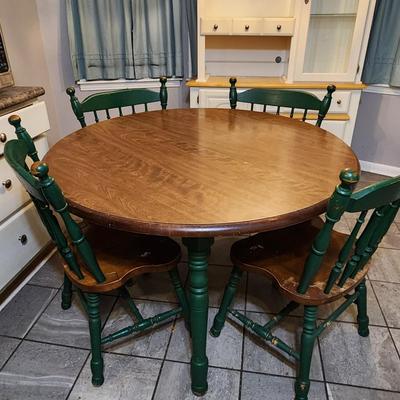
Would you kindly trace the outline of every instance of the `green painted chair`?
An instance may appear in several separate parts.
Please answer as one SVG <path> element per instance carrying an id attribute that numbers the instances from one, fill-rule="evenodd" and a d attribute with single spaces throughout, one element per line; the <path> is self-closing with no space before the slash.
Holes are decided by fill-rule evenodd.
<path id="1" fill-rule="evenodd" d="M 126 89 L 114 91 L 99 93 L 89 96 L 80 102 L 75 95 L 75 91 L 74 87 L 67 88 L 66 92 L 69 96 L 73 112 L 83 128 L 86 126 L 85 114 L 92 111 L 96 123 L 99 122 L 99 112 L 104 111 L 107 119 L 111 118 L 110 109 L 118 109 L 119 116 L 123 116 L 123 107 L 130 107 L 133 114 L 136 112 L 135 106 L 144 105 L 144 111 L 148 112 L 148 103 L 160 102 L 162 109 L 167 109 L 168 95 L 166 86 L 167 78 L 161 76 L 160 81 L 161 84 L 159 93 L 146 89 Z"/>
<path id="2" fill-rule="evenodd" d="M 371 257 L 394 220 L 400 205 L 400 176 L 383 181 L 353 193 L 353 189 L 358 180 L 357 174 L 349 170 L 344 170 L 340 175 L 341 182 L 336 188 L 328 204 L 324 223 L 320 218 L 277 231 L 262 233 L 235 243 L 231 250 L 231 258 L 234 266 L 229 282 L 226 287 L 220 308 L 215 318 L 210 332 L 212 336 L 218 337 L 224 324 L 228 313 L 243 323 L 245 327 L 283 352 L 294 358 L 298 363 L 298 371 L 295 386 L 296 400 L 307 400 L 310 384 L 309 375 L 314 344 L 317 337 L 353 303 L 357 305 L 358 314 L 357 318 L 359 335 L 365 337 L 369 335 L 365 278 L 371 264 Z M 290 301 L 277 315 L 263 325 L 255 322 L 244 315 L 230 308 L 243 271 L 264 275 L 273 281 L 280 293 Z M 300 305 L 304 305 L 304 315 L 300 351 L 294 349 L 272 333 L 274 327 Z M 347 235 L 333 230 L 334 226 L 341 218 L 344 212 L 359 214 L 351 233 Z M 340 299 L 344 302 L 323 322 L 317 324 L 317 308 Z M 365 227 L 361 230 L 369 210 L 374 210 Z"/>
<path id="3" fill-rule="evenodd" d="M 333 85 L 327 86 L 327 93 L 322 101 L 314 95 L 306 92 L 288 90 L 266 89 L 250 89 L 238 94 L 236 86 L 237 79 L 232 77 L 229 81 L 230 83 L 230 91 L 229 96 L 231 108 L 236 110 L 237 102 L 251 103 L 251 111 L 253 111 L 255 104 L 263 105 L 263 112 L 266 112 L 267 106 L 277 106 L 276 114 L 280 116 L 281 107 L 290 108 L 291 110 L 289 116 L 293 119 L 296 108 L 303 110 L 301 119 L 305 122 L 309 110 L 318 112 L 316 126 L 320 127 L 322 122 L 329 110 L 332 99 L 332 94 L 337 88 Z"/>
<path id="4" fill-rule="evenodd" d="M 63 259 L 65 276 L 62 294 L 62 309 L 68 309 L 71 305 L 73 285 L 88 315 L 92 356 L 91 363 L 93 385 L 100 386 L 103 382 L 103 361 L 101 351 L 102 345 L 135 333 L 142 332 L 178 315 L 183 315 L 187 326 L 189 326 L 189 308 L 185 292 L 182 285 L 177 268 L 180 257 L 180 245 L 168 238 L 132 234 L 92 225 L 81 226 L 76 223 L 68 211 L 68 205 L 59 187 L 53 178 L 48 174 L 49 168 L 47 164 L 39 161 L 33 141 L 24 128 L 20 127 L 20 117 L 11 115 L 9 122 L 16 127 L 18 140 L 11 140 L 6 143 L 4 150 L 5 158 L 29 194 L 45 227 Z M 179 307 L 147 318 L 142 315 L 132 299 L 125 285 L 142 274 L 168 271 L 178 299 Z M 102 338 L 101 334 L 100 303 L 100 294 L 115 290 L 119 290 L 133 316 L 133 324 Z M 29 170 L 26 163 L 29 158 L 34 162 Z M 58 214 L 64 230 L 61 227 L 54 213 Z"/>

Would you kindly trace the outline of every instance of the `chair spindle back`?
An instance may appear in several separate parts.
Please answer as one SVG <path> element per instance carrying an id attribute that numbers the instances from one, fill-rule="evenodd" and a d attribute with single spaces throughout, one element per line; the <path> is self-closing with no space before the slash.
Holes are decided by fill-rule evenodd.
<path id="1" fill-rule="evenodd" d="M 280 115 L 281 107 L 285 107 L 290 108 L 290 118 L 293 118 L 295 109 L 299 109 L 303 110 L 302 121 L 305 121 L 309 110 L 318 111 L 318 116 L 316 126 L 320 126 L 330 107 L 332 99 L 332 94 L 337 88 L 333 85 L 327 86 L 327 93 L 322 101 L 314 95 L 309 93 L 298 91 L 270 89 L 250 89 L 238 94 L 236 86 L 237 78 L 230 78 L 230 91 L 229 95 L 231 108 L 236 109 L 238 102 L 250 103 L 250 109 L 254 112 L 254 105 L 257 104 L 263 105 L 263 112 L 266 112 L 267 106 L 277 106 L 276 114 Z"/>
<path id="2" fill-rule="evenodd" d="M 329 293 L 335 285 L 342 287 L 349 278 L 354 278 L 363 268 L 377 249 L 379 244 L 389 229 L 395 218 L 400 206 L 400 176 L 380 182 L 353 193 L 353 189 L 359 178 L 357 174 L 350 170 L 343 170 L 340 175 L 341 182 L 336 188 L 328 204 L 325 222 L 322 228 L 314 240 L 310 253 L 305 263 L 303 274 L 297 292 L 305 294 L 318 271 L 327 250 L 328 250 L 334 225 L 339 221 L 344 212 L 360 213 L 351 232 L 338 255 L 337 260 L 330 273 L 324 289 L 324 293 Z M 373 210 L 371 217 L 365 227 L 359 235 L 361 228 L 365 221 L 369 210 Z"/>
<path id="3" fill-rule="evenodd" d="M 100 122 L 99 111 L 104 111 L 107 119 L 111 119 L 110 110 L 114 109 L 118 109 L 119 116 L 123 116 L 123 107 L 129 107 L 134 115 L 136 111 L 135 105 L 144 105 L 145 112 L 148 112 L 148 103 L 160 102 L 162 109 L 167 109 L 168 95 L 166 86 L 167 78 L 161 76 L 160 81 L 161 84 L 159 93 L 154 92 L 147 89 L 125 89 L 114 91 L 94 94 L 81 101 L 75 96 L 75 89 L 72 87 L 67 88 L 66 92 L 70 97 L 70 102 L 74 113 L 83 128 L 86 126 L 85 113 L 92 112 L 96 123 Z"/>
<path id="4" fill-rule="evenodd" d="M 35 147 L 31 138 L 24 128 L 20 126 L 21 121 L 19 117 L 14 115 L 9 118 L 9 121 L 16 129 L 18 140 L 11 140 L 6 143 L 4 150 L 5 159 L 12 168 L 18 178 L 29 194 L 38 212 L 41 219 L 51 238 L 55 243 L 60 253 L 72 271 L 76 274 L 79 279 L 84 278 L 78 262 L 52 210 L 59 214 L 72 243 L 80 257 L 90 272 L 98 283 L 105 281 L 105 277 L 89 244 L 80 227 L 72 218 L 68 210 L 68 205 L 63 195 L 61 190 L 53 178 L 47 174 L 49 170 L 46 163 L 39 161 Z M 29 170 L 26 163 L 27 157 L 31 158 L 34 162 Z"/>

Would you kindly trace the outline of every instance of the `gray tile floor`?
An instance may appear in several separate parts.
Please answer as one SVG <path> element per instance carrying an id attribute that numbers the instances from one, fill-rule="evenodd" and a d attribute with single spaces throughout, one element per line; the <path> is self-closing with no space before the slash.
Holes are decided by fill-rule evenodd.
<path id="1" fill-rule="evenodd" d="M 86 317 L 76 297 L 71 310 L 63 311 L 60 306 L 60 292 L 62 284 L 62 271 L 59 257 L 54 255 L 0 313 L 0 400 L 22 399 L 43 400 L 49 399 L 120 400 L 178 400 L 195 399 L 190 390 L 190 340 L 180 319 L 167 323 L 149 333 L 127 338 L 104 348 L 105 382 L 101 388 L 92 387 L 90 380 L 89 340 Z M 375 266 L 369 274 L 368 289 L 368 302 L 371 325 L 369 338 L 361 338 L 357 333 L 355 322 L 356 312 L 351 308 L 321 336 L 315 349 L 311 376 L 313 380 L 309 400 L 400 400 L 400 309 L 399 305 L 400 283 L 400 216 L 374 258 Z M 295 371 L 293 361 L 278 353 L 233 322 L 229 322 L 219 338 L 208 337 L 209 373 L 209 390 L 205 400 L 292 400 Z M 244 276 L 235 307 L 246 312 L 254 319 L 266 322 L 284 303 L 279 295 L 268 281 L 256 276 Z M 166 274 L 143 276 L 130 290 L 144 315 L 152 315 L 174 306 L 175 299 Z M 229 248 L 235 237 L 216 240 L 209 269 L 210 293 L 210 324 L 215 313 L 230 271 Z M 129 323 L 121 300 L 116 296 L 103 296 L 102 318 L 104 334 Z M 298 347 L 301 322 L 299 310 L 276 330 L 288 342 Z M 347 214 L 337 229 L 347 231 L 354 218 Z M 382 178 L 364 172 L 362 185 Z M 320 319 L 326 317 L 334 307 L 329 306 L 319 312 Z M 186 276 L 186 265 L 184 261 L 180 267 L 181 275 Z"/>

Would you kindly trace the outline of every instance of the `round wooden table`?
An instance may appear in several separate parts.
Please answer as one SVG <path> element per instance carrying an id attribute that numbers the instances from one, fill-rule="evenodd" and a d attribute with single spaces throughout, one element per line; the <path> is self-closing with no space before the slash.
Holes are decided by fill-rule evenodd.
<path id="1" fill-rule="evenodd" d="M 201 395 L 207 391 L 207 365 L 206 346 L 208 305 L 207 260 L 214 237 L 272 230 L 302 222 L 322 213 L 338 179 L 341 168 L 350 168 L 359 171 L 359 163 L 353 151 L 342 141 L 324 130 L 303 122 L 265 113 L 235 110 L 211 109 L 174 109 L 137 114 L 113 119 L 83 128 L 59 141 L 45 157 L 52 175 L 64 191 L 72 212 L 95 223 L 123 230 L 149 234 L 182 236 L 188 249 L 190 280 L 192 351 L 191 367 L 192 391 Z"/>

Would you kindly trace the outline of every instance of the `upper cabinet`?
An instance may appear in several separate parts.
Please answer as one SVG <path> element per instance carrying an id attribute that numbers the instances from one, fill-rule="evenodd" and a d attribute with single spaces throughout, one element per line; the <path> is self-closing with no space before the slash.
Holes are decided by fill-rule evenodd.
<path id="1" fill-rule="evenodd" d="M 303 0 L 299 12 L 299 24 L 297 48 L 295 55 L 296 61 L 294 75 L 294 81 L 354 81 L 359 67 L 359 62 L 364 33 L 367 23 L 369 0 Z"/>
<path id="2" fill-rule="evenodd" d="M 198 81 L 203 82 L 214 76 L 241 76 L 278 78 L 283 82 L 321 81 L 326 82 L 359 82 L 358 71 L 362 66 L 372 19 L 375 0 L 198 0 Z"/>

